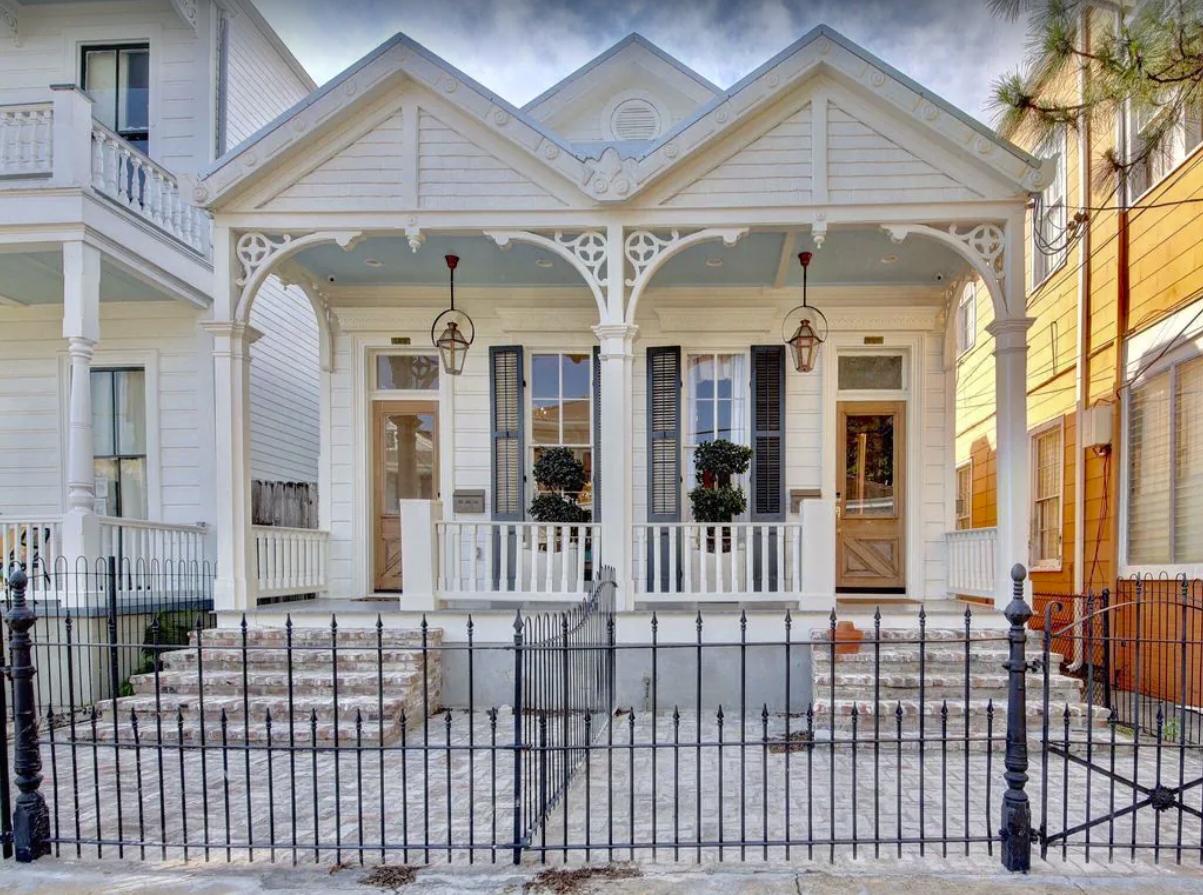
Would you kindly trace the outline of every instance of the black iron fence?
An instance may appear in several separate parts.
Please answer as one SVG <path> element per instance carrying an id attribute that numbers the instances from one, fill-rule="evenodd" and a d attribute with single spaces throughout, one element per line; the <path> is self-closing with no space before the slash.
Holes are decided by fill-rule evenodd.
<path id="1" fill-rule="evenodd" d="M 1098 663 L 1080 657 L 1122 654 L 1133 646 L 1102 624 L 1127 610 L 1114 600 L 1060 626 L 1047 606 L 1043 647 L 1029 644 L 1021 570 L 1005 616 L 980 607 L 934 618 L 921 609 L 908 621 L 832 615 L 812 628 L 794 614 L 669 612 L 644 618 L 615 615 L 613 570 L 606 570 L 579 606 L 502 619 L 486 612 L 441 626 L 308 615 L 272 628 L 242 623 L 210 630 L 197 613 L 185 643 L 164 643 L 152 617 L 148 664 L 122 682 L 117 698 L 76 703 L 78 668 L 105 664 L 113 649 L 147 649 L 146 631 L 85 639 L 72 635 L 37 640 L 44 659 L 16 629 L 34 627 L 32 607 L 14 591 L 12 672 L 17 734 L 13 778 L 45 799 L 44 828 L 26 821 L 41 810 L 35 799 L 14 808 L 18 856 L 49 847 L 59 854 L 153 859 L 416 863 L 789 860 L 994 853 L 1012 870 L 1027 870 L 1034 842 L 1049 856 L 1093 850 L 1102 829 L 1123 827 L 1131 854 L 1203 855 L 1203 764 L 1186 736 L 1170 736 L 1169 718 L 1184 719 L 1191 675 L 1170 707 L 1163 693 L 1151 732 L 1124 725 L 1093 683 Z M 1175 648 L 1189 666 L 1202 648 L 1189 608 Z M 34 689 L 30 673 L 44 661 L 62 663 L 67 675 Z M 1160 646 L 1142 630 L 1135 653 Z M 1029 744 L 1039 758 L 1029 782 Z M 1033 832 L 1030 789 L 1040 822 Z M 1064 673 L 1077 663 L 1087 680 Z"/>

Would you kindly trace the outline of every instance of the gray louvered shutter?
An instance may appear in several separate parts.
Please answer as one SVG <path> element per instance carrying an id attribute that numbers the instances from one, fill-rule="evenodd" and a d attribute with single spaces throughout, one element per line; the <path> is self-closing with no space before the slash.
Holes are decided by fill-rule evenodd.
<path id="1" fill-rule="evenodd" d="M 648 506 L 647 517 L 649 522 L 680 522 L 681 430 L 680 420 L 681 358 L 679 347 L 648 348 L 647 355 L 648 450 Z"/>
<path id="2" fill-rule="evenodd" d="M 785 362 L 784 345 L 752 346 L 752 393 L 753 411 L 752 444 L 753 449 L 751 517 L 752 521 L 781 521 L 785 518 L 784 418 Z"/>
<path id="3" fill-rule="evenodd" d="M 594 522 L 601 522 L 601 449 L 600 440 L 601 418 L 601 383 L 600 346 L 594 345 L 592 354 L 593 402 L 592 440 L 592 518 Z"/>
<path id="4" fill-rule="evenodd" d="M 523 350 L 521 346 L 497 346 L 490 348 L 491 411 L 492 519 L 499 521 L 522 521 L 524 517 L 524 477 Z"/>

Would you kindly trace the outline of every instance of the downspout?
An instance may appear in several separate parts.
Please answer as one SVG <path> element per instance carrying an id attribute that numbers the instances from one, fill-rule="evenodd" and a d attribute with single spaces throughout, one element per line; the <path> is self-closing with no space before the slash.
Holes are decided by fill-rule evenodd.
<path id="1" fill-rule="evenodd" d="M 1084 417 L 1086 412 L 1089 364 L 1087 327 L 1090 321 L 1091 287 L 1090 263 L 1092 240 L 1092 221 L 1088 212 L 1078 244 L 1077 361 L 1075 367 L 1075 486 L 1073 516 L 1075 521 L 1073 551 L 1073 593 L 1080 595 L 1085 593 L 1086 578 L 1085 571 L 1085 451 L 1083 443 Z M 1078 76 L 1079 101 L 1082 107 L 1078 138 L 1079 174 L 1079 207 L 1089 209 L 1091 194 L 1091 116 L 1085 105 L 1089 75 L 1088 64 L 1079 65 Z M 1091 50 L 1090 13 L 1085 5 L 1078 14 L 1083 52 L 1089 54 Z M 1075 637 L 1071 669 L 1079 668 L 1083 659 L 1081 637 Z M 1080 600 L 1074 600 L 1074 620 L 1080 623 L 1085 608 Z"/>

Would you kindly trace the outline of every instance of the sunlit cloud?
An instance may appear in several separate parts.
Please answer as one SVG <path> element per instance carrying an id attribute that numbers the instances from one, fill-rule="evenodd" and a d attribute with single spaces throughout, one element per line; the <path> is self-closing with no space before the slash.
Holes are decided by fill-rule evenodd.
<path id="1" fill-rule="evenodd" d="M 721 87 L 728 87 L 818 24 L 829 25 L 976 118 L 988 120 L 987 100 L 993 79 L 1022 60 L 1025 25 L 993 18 L 983 0 L 636 0 L 448 0 L 434 3 L 424 0 L 254 0 L 316 82 L 323 83 L 400 30 L 514 104 L 524 104 L 634 30 Z"/>

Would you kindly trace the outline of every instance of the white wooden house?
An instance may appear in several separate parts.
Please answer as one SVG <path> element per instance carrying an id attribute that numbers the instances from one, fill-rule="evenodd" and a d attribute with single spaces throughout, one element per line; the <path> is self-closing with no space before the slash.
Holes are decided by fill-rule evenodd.
<path id="1" fill-rule="evenodd" d="M 213 370 L 210 339 L 201 324 L 211 315 L 213 273 L 211 216 L 192 202 L 192 185 L 199 170 L 316 87 L 251 2 L 240 0 L 29 3 L 0 2 L 0 555 L 5 560 L 105 554 L 119 541 L 130 558 L 213 558 Z M 318 329 L 303 295 L 269 277 L 252 319 L 270 334 L 256 346 L 250 389 L 257 422 L 248 473 L 264 481 L 317 482 Z"/>
<path id="2" fill-rule="evenodd" d="M 951 593 L 1003 599 L 1011 564 L 1026 560 L 1028 537 L 1024 217 L 1029 195 L 1043 184 L 1042 164 L 833 30 L 820 26 L 728 89 L 717 87 L 638 36 L 628 38 L 524 107 L 515 106 L 400 34 L 199 170 L 190 197 L 213 217 L 211 309 L 189 320 L 196 364 L 213 364 L 213 419 L 196 419 L 201 490 L 214 501 L 219 608 L 250 611 L 261 598 L 319 591 L 349 610 L 365 595 L 395 595 L 400 612 L 519 606 L 576 598 L 602 564 L 616 568 L 622 608 L 629 611 L 707 603 L 828 611 L 836 599 L 944 600 Z M 255 403 L 256 347 L 279 333 L 256 315 L 273 275 L 304 292 L 321 340 L 317 408 L 278 404 L 285 420 L 317 433 L 321 529 L 305 534 L 252 527 L 249 492 L 261 415 Z M 954 533 L 953 323 L 947 314 L 953 285 L 970 275 L 982 276 L 996 310 L 998 529 Z M 694 524 L 687 495 L 695 446 L 719 436 L 754 447 L 747 514 L 721 530 Z M 535 458 L 548 446 L 568 446 L 589 468 L 589 524 L 559 527 L 529 521 Z M 460 376 L 441 370 L 431 327 L 450 301 L 446 255 L 458 255 L 455 300 L 476 333 Z M 797 325 L 802 251 L 811 252 L 808 297 L 831 325 L 813 371 L 798 372 L 783 341 Z M 56 409 L 81 434 L 91 426 L 90 404 L 61 393 Z M 67 469 L 92 470 L 91 436 L 69 439 Z M 91 506 L 90 478 L 69 476 L 73 513 Z M 170 324 L 139 317 L 149 339 Z"/>

